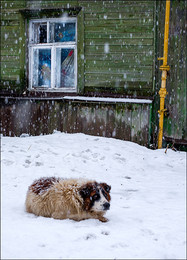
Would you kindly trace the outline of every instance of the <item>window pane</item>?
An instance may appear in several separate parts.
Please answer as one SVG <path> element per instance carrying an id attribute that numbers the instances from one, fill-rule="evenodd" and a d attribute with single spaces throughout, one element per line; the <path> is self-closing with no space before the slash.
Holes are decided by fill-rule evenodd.
<path id="1" fill-rule="evenodd" d="M 33 87 L 51 87 L 51 49 L 34 49 L 33 58 Z"/>
<path id="2" fill-rule="evenodd" d="M 47 43 L 47 23 L 34 23 L 34 36 L 33 34 L 34 39 L 34 43 Z"/>
<path id="3" fill-rule="evenodd" d="M 74 66 L 74 49 L 66 48 L 57 48 L 56 51 L 56 87 L 58 88 L 62 87 L 63 88 L 71 88 L 75 87 L 75 83 Z"/>
<path id="4" fill-rule="evenodd" d="M 75 23 L 59 22 L 61 23 L 50 23 L 50 42 L 68 42 L 75 41 Z"/>

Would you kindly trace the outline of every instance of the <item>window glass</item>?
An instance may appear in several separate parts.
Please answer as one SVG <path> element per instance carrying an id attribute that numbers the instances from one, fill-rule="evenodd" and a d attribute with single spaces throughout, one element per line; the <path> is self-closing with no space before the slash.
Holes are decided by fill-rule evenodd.
<path id="1" fill-rule="evenodd" d="M 51 49 L 34 49 L 33 58 L 33 87 L 48 87 L 48 89 L 51 85 Z"/>
<path id="2" fill-rule="evenodd" d="M 56 87 L 58 88 L 60 87 L 65 88 L 71 88 L 75 86 L 74 64 L 74 49 L 66 48 L 57 48 L 56 51 Z"/>
<path id="3" fill-rule="evenodd" d="M 47 43 L 47 23 L 34 23 L 34 43 Z"/>
<path id="4" fill-rule="evenodd" d="M 75 41 L 75 23 L 59 22 L 57 23 L 50 23 L 50 42 L 68 42 Z"/>
<path id="5" fill-rule="evenodd" d="M 29 85 L 31 89 L 36 87 L 39 91 L 41 88 L 46 90 L 50 88 L 50 91 L 57 88 L 61 91 L 69 92 L 72 91 L 76 91 L 77 85 L 77 44 L 76 39 L 77 35 L 76 28 L 76 18 L 65 18 L 67 19 L 57 18 L 58 19 L 53 18 L 35 19 L 30 21 L 29 44 Z"/>

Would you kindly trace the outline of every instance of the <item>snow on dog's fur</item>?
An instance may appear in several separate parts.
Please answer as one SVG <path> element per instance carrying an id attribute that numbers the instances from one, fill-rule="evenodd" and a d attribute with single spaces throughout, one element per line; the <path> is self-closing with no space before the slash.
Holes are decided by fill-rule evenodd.
<path id="1" fill-rule="evenodd" d="M 108 220 L 103 216 L 110 207 L 110 194 L 109 194 L 111 187 L 105 183 L 97 183 L 96 181 L 92 181 L 84 179 L 64 179 L 52 177 L 46 177 L 35 181 L 28 189 L 26 200 L 26 212 L 33 213 L 39 216 L 50 217 L 57 219 L 72 219 L 78 221 L 85 219 L 93 218 L 98 219 L 104 223 Z"/>

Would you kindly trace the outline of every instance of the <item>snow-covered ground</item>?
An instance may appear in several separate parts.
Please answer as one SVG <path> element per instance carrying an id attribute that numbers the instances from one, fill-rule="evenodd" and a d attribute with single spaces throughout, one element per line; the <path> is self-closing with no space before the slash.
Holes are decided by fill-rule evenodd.
<path id="1" fill-rule="evenodd" d="M 186 152 L 175 152 L 169 149 L 165 155 L 164 149 L 154 151 L 133 143 L 109 138 L 98 137 L 81 134 L 67 134 L 57 132 L 51 135 L 21 138 L 2 137 L 1 142 L 1 167 L 1 183 L 2 187 L 1 194 L 2 234 L 1 247 L 2 259 L 66 259 L 70 258 L 87 259 L 93 258 L 106 259 L 185 259 L 186 237 L 185 200 L 186 176 Z M 112 198 L 111 208 L 106 215 L 110 222 L 104 223 L 91 219 L 78 222 L 71 220 L 57 220 L 50 218 L 39 217 L 25 212 L 24 203 L 28 186 L 36 179 L 44 176 L 76 177 L 74 178 L 84 177 L 106 182 L 112 186 L 111 193 Z"/>

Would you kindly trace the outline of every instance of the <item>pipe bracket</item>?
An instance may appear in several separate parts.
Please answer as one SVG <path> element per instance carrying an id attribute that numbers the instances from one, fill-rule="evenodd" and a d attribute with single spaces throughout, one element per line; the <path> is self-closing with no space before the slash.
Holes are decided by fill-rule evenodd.
<path id="1" fill-rule="evenodd" d="M 158 112 L 160 115 L 166 111 L 168 110 L 166 109 L 161 109 L 163 110 L 158 110 Z"/>
<path id="2" fill-rule="evenodd" d="M 163 71 L 163 70 L 168 71 L 170 70 L 170 66 L 168 65 L 161 65 L 159 69 Z"/>

